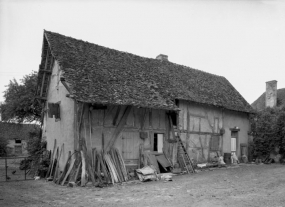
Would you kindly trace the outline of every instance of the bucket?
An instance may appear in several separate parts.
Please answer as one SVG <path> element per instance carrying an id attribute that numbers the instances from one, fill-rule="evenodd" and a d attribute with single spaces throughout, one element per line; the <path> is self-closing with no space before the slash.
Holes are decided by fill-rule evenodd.
<path id="1" fill-rule="evenodd" d="M 224 153 L 224 162 L 227 164 L 231 164 L 231 153 Z"/>

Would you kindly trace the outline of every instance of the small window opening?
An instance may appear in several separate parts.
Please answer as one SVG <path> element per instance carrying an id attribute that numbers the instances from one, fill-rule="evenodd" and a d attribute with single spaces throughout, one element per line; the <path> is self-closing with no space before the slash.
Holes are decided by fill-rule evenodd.
<path id="1" fill-rule="evenodd" d="M 155 152 L 162 153 L 163 151 L 163 134 L 155 133 L 154 134 L 153 149 L 153 151 L 157 151 Z"/>
<path id="2" fill-rule="evenodd" d="M 17 139 L 15 141 L 16 144 L 21 144 L 21 141 L 23 140 Z"/>
<path id="3" fill-rule="evenodd" d="M 56 120 L 60 120 L 60 102 L 56 103 L 48 103 L 48 116 L 49 118 L 53 118 L 54 115 Z"/>

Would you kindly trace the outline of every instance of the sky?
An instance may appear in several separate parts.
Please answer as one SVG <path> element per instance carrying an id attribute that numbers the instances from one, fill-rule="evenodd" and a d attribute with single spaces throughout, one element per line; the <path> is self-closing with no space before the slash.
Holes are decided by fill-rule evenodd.
<path id="1" fill-rule="evenodd" d="M 285 1 L 279 0 L 201 0 L 197 1 L 175 0 L 118 0 L 114 1 L 78 0 L 0 0 L 0 102 L 4 100 L 3 93 L 10 80 L 14 78 L 19 81 L 25 75 L 38 70 L 41 58 L 41 53 L 44 29 L 107 47 L 131 53 L 145 57 L 154 58 L 160 54 L 168 55 L 169 61 L 221 76 L 225 76 L 239 92 L 250 104 L 260 96 L 265 90 L 265 81 L 278 80 L 277 88 L 285 88 Z"/>

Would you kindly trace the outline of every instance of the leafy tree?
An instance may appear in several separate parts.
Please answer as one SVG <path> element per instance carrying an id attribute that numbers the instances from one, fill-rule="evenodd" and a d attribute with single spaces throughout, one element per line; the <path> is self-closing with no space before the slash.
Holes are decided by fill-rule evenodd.
<path id="1" fill-rule="evenodd" d="M 254 138 L 253 142 L 254 152 L 254 157 L 263 157 L 269 154 L 276 146 L 280 148 L 280 153 L 285 153 L 285 107 L 281 108 L 267 108 L 251 117 L 251 127 L 253 132 Z"/>
<path id="2" fill-rule="evenodd" d="M 5 100 L 0 107 L 0 112 L 2 115 L 2 120 L 5 121 L 16 122 L 20 123 L 25 121 L 28 122 L 36 121 L 41 122 L 41 115 L 42 107 L 39 102 L 34 100 L 34 96 L 36 91 L 37 79 L 37 74 L 34 70 L 31 74 L 25 76 L 21 79 L 19 84 L 16 79 L 10 80 L 9 84 L 6 86 L 7 88 L 4 93 Z"/>
<path id="3" fill-rule="evenodd" d="M 29 154 L 29 155 L 34 156 L 40 155 L 45 150 L 43 146 L 45 143 L 46 142 L 42 142 L 41 135 L 41 130 L 34 130 L 29 133 L 29 138 L 27 144 L 27 150 Z"/>

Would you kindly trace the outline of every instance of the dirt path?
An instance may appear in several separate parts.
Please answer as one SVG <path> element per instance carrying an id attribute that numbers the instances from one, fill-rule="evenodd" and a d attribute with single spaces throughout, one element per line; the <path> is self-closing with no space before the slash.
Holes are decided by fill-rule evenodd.
<path id="1" fill-rule="evenodd" d="M 220 207 L 227 206 L 243 207 L 246 206 L 258 207 L 262 206 L 275 207 L 285 206 L 285 165 L 244 165 L 237 168 L 223 169 L 219 169 L 212 171 L 206 171 L 193 175 L 186 175 L 174 177 L 172 182 L 165 182 L 159 181 L 140 184 L 120 185 L 103 189 L 88 187 L 83 188 L 79 187 L 73 188 L 58 186 L 50 182 L 48 183 L 42 180 L 34 181 L 6 182 L 0 182 L 0 207 L 13 206 L 27 206 L 31 207 L 50 206 L 112 206 L 136 206 L 140 207 L 155 206 L 161 206 L 165 207 L 170 206 L 202 206 Z"/>

